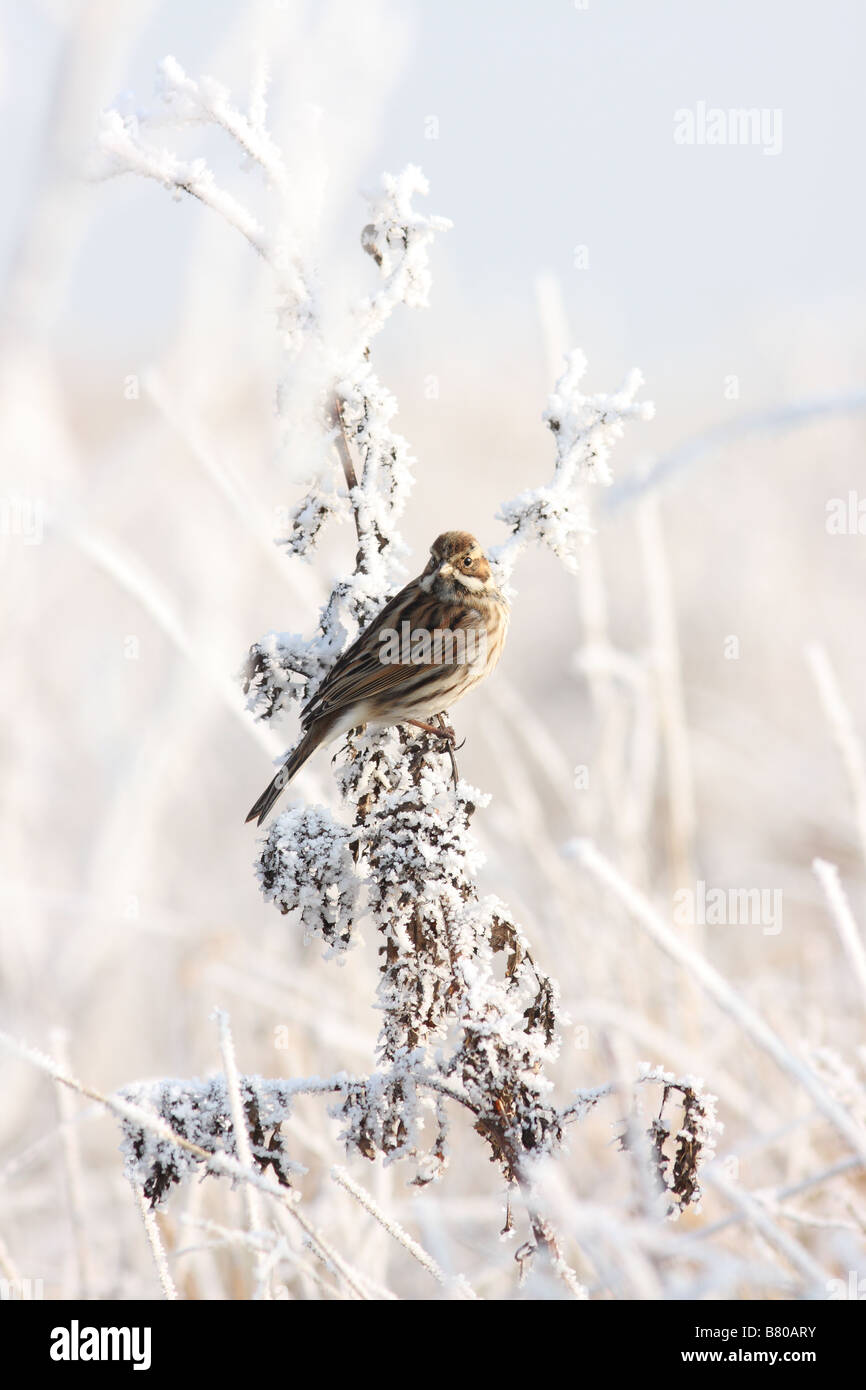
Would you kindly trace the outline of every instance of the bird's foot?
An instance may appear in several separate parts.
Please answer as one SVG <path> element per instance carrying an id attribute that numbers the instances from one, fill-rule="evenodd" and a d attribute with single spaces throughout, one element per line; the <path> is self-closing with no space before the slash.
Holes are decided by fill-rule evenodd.
<path id="1" fill-rule="evenodd" d="M 444 744 L 451 762 L 452 781 L 456 794 L 459 778 L 455 754 L 460 749 L 456 745 L 456 733 L 450 726 L 446 725 L 442 714 L 435 715 L 437 723 L 433 724 L 418 720 L 408 720 L 407 722 L 427 732 L 436 737 Z M 462 742 L 459 747 L 463 746 Z"/>
<path id="2" fill-rule="evenodd" d="M 456 732 L 449 726 L 445 725 L 441 715 L 436 717 L 441 721 L 438 725 L 412 719 L 406 721 L 447 743 L 453 748 L 456 743 Z"/>

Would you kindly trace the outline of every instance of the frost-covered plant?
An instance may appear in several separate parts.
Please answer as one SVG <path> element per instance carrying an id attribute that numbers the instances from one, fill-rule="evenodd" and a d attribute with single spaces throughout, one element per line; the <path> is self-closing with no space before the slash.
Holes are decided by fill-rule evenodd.
<path id="1" fill-rule="evenodd" d="M 653 403 L 634 400 L 644 378 L 638 370 L 632 370 L 618 393 L 586 395 L 579 389 L 588 365 L 584 353 L 578 349 L 567 353 L 565 369 L 548 401 L 543 419 L 555 437 L 556 461 L 554 476 L 549 484 L 523 492 L 502 506 L 498 515 L 512 530 L 506 541 L 490 553 L 506 579 L 520 554 L 534 540 L 548 547 L 572 573 L 577 569 L 579 547 L 589 542 L 593 533 L 581 495 L 581 484 L 588 482 L 610 485 L 613 480 L 608 461 L 612 447 L 622 435 L 627 419 L 650 420 L 654 413 Z"/>
<path id="2" fill-rule="evenodd" d="M 643 1064 L 638 1071 L 638 1084 L 659 1083 L 662 1088 L 661 1102 L 646 1131 L 651 1148 L 659 1188 L 668 1198 L 668 1214 L 677 1215 L 688 1206 L 698 1203 L 703 1195 L 700 1180 L 701 1169 L 714 1156 L 716 1136 L 722 1131 L 715 1112 L 716 1097 L 706 1092 L 702 1079 L 689 1077 L 677 1078 L 671 1073 Z M 669 1113 L 665 1113 L 672 1095 L 679 1099 L 681 1113 L 675 1128 Z M 629 1139 L 627 1130 L 620 1140 L 623 1147 L 628 1147 Z"/>
<path id="3" fill-rule="evenodd" d="M 470 821 L 487 800 L 461 780 L 452 785 L 452 763 L 436 738 L 401 727 L 373 734 L 352 732 L 336 775 L 346 814 L 342 823 L 321 807 L 293 807 L 276 818 L 264 838 L 257 870 L 265 898 L 338 951 L 346 949 L 361 913 L 374 923 L 380 939 L 378 1068 L 361 1077 L 338 1076 L 315 1084 L 241 1079 L 253 1161 L 288 1182 L 290 1169 L 278 1139 L 293 1088 L 330 1092 L 346 1147 L 371 1159 L 411 1158 L 421 1184 L 439 1176 L 447 1162 L 448 1102 L 464 1107 L 508 1182 L 518 1182 L 527 1196 L 533 1233 L 571 1285 L 554 1233 L 531 1199 L 533 1161 L 558 1151 L 566 1126 L 585 1111 L 583 1103 L 557 1105 L 544 1069 L 558 1051 L 556 986 L 534 962 L 526 937 L 504 903 L 477 893 L 478 854 Z M 105 113 L 98 138 L 108 173 L 137 172 L 200 199 L 239 230 L 273 269 L 284 365 L 278 404 L 287 430 L 296 410 L 319 415 L 322 449 L 308 487 L 293 510 L 283 543 L 290 561 L 312 556 L 329 521 L 352 517 L 358 542 L 354 567 L 335 581 L 313 636 L 272 632 L 252 646 L 244 676 L 250 711 L 266 721 L 311 696 L 337 655 L 404 580 L 406 548 L 397 527 L 413 482 L 410 446 L 392 427 L 397 405 L 372 366 L 372 343 L 397 305 L 424 307 L 430 290 L 429 247 L 448 221 L 418 212 L 413 202 L 428 186 L 415 166 L 385 178 L 360 240 L 379 270 L 379 289 L 358 299 L 334 340 L 324 341 L 316 283 L 292 230 L 290 187 L 283 156 L 266 129 L 264 91 L 241 113 L 217 82 L 189 79 L 174 59 L 161 68 L 163 106 L 157 117 L 141 120 Z M 510 536 L 491 553 L 506 583 L 521 552 L 533 541 L 547 546 L 572 570 L 589 530 L 579 492 L 584 482 L 610 482 L 609 453 L 630 418 L 649 419 L 652 406 L 635 400 L 642 378 L 635 372 L 615 395 L 583 395 L 584 356 L 573 351 L 544 413 L 557 447 L 552 481 L 521 494 L 500 510 Z M 227 1094 L 218 1080 L 201 1083 L 168 1082 L 127 1092 L 199 1147 L 193 1158 L 127 1124 L 126 1159 L 154 1203 L 202 1156 L 233 1141 Z M 206 123 L 222 128 L 262 170 L 277 199 L 274 228 L 264 229 L 216 181 L 203 160 L 181 161 L 153 140 L 163 126 Z M 681 1206 L 700 1194 L 695 1174 L 711 1131 L 710 1111 L 694 1092 L 664 1077 L 665 1094 L 679 1087 L 687 1102 L 671 1179 L 663 1165 L 661 1121 L 655 1123 L 655 1168 Z"/>
<path id="4" fill-rule="evenodd" d="M 320 935 L 334 949 L 345 949 L 349 943 L 358 893 L 358 882 L 354 871 L 347 829 L 334 820 L 329 811 L 322 807 L 299 807 L 282 814 L 276 824 L 258 866 L 263 896 L 285 914 L 296 909 L 307 933 Z"/>
<path id="5" fill-rule="evenodd" d="M 172 1132 L 210 1153 L 223 1152 L 237 1158 L 238 1148 L 231 1117 L 230 1101 L 224 1076 L 216 1076 L 200 1082 L 166 1080 L 125 1088 L 120 1096 L 153 1112 L 168 1124 Z M 258 1168 L 264 1172 L 270 1168 L 281 1185 L 290 1185 L 291 1175 L 304 1172 L 302 1166 L 289 1160 L 284 1151 L 280 1126 L 292 1114 L 292 1088 L 276 1081 L 245 1077 L 242 1083 L 242 1098 L 252 1154 Z M 126 1120 L 121 1124 L 124 1132 L 124 1152 L 128 1176 L 139 1185 L 154 1207 L 161 1202 L 173 1186 L 194 1172 L 202 1161 L 187 1150 Z"/>

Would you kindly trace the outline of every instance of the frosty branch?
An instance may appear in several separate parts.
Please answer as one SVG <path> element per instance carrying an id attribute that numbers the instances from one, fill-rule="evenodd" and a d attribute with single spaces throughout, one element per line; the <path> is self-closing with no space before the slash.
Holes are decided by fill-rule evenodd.
<path id="1" fill-rule="evenodd" d="M 574 1294 L 580 1288 L 532 1194 L 533 1164 L 560 1149 L 566 1128 L 606 1095 L 604 1091 L 558 1105 L 544 1070 L 559 1050 L 556 985 L 534 961 L 526 936 L 504 903 L 477 890 L 479 854 L 470 823 L 487 798 L 461 780 L 452 790 L 448 762 L 435 738 L 402 726 L 375 733 L 353 731 L 335 775 L 345 815 L 339 820 L 323 806 L 293 806 L 275 819 L 264 839 L 257 870 L 264 897 L 285 914 L 296 914 L 308 936 L 320 936 L 331 956 L 348 950 L 362 915 L 375 924 L 380 953 L 378 1066 L 362 1077 L 337 1076 L 320 1082 L 238 1080 L 250 1143 L 238 1145 L 224 1078 L 128 1088 L 125 1098 L 159 1117 L 186 1146 L 124 1120 L 129 1172 L 154 1204 L 209 1154 L 249 1155 L 258 1169 L 290 1187 L 297 1170 L 283 1135 L 295 1093 L 311 1089 L 329 1095 L 344 1145 L 369 1159 L 412 1160 L 419 1185 L 440 1177 L 448 1162 L 449 1104 L 465 1108 L 507 1183 L 522 1186 L 533 1235 Z M 418 212 L 413 200 L 429 190 L 419 168 L 385 177 L 360 239 L 379 271 L 379 287 L 350 307 L 341 339 L 324 342 L 317 305 L 323 292 L 304 260 L 292 221 L 291 180 L 282 154 L 266 128 L 263 81 L 246 113 L 211 79 L 190 80 L 173 58 L 161 66 L 161 106 L 155 117 L 124 118 L 112 110 L 102 116 L 99 139 L 106 174 L 137 173 L 198 199 L 240 231 L 273 271 L 287 386 L 279 401 L 286 428 L 305 388 L 304 410 L 316 411 L 331 460 L 295 506 L 283 545 L 291 562 L 312 556 L 329 521 L 352 517 L 358 542 L 353 570 L 337 578 L 312 636 L 273 632 L 252 646 L 243 679 L 252 714 L 265 721 L 310 697 L 342 648 L 379 610 L 405 576 L 399 523 L 414 479 L 409 443 L 392 428 L 398 405 L 371 365 L 373 342 L 397 306 L 424 307 L 430 291 L 429 248 L 448 220 Z M 583 395 L 584 354 L 571 352 L 544 415 L 556 443 L 553 478 L 505 503 L 499 514 L 510 534 L 490 553 L 505 583 L 529 544 L 547 545 L 571 571 L 591 533 L 579 492 L 584 484 L 610 482 L 609 455 L 629 420 L 651 418 L 652 405 L 636 400 L 642 379 L 635 371 L 616 394 Z M 656 1177 L 671 1209 L 700 1198 L 699 1169 L 713 1145 L 713 1103 L 690 1080 L 647 1071 L 637 1080 L 661 1087 L 662 1109 L 648 1128 Z M 275 198 L 274 224 L 266 230 L 222 187 L 202 160 L 181 161 L 158 141 L 164 130 L 196 124 L 217 126 L 261 169 Z M 684 1118 L 673 1128 L 663 1110 L 677 1096 Z M 298 385 L 292 366 L 302 355 L 314 368 Z"/>

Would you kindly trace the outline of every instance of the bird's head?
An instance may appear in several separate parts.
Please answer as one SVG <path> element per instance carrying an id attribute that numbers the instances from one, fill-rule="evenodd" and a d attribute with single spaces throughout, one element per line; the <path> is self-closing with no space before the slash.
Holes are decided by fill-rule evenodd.
<path id="1" fill-rule="evenodd" d="M 456 586 L 471 594 L 480 594 L 495 589 L 488 560 L 476 539 L 469 533 L 462 531 L 451 531 L 440 534 L 431 546 L 430 559 L 424 573 L 425 577 L 429 576 L 430 583 L 437 581 L 443 582 L 449 588 Z"/>

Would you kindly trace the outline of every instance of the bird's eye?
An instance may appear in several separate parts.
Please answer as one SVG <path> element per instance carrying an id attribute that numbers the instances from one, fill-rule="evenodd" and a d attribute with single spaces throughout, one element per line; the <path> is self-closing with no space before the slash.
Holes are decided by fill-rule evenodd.
<path id="1" fill-rule="evenodd" d="M 471 556 L 467 555 L 463 559 L 462 563 L 464 568 L 467 569 L 471 568 L 473 564 L 473 560 Z"/>

